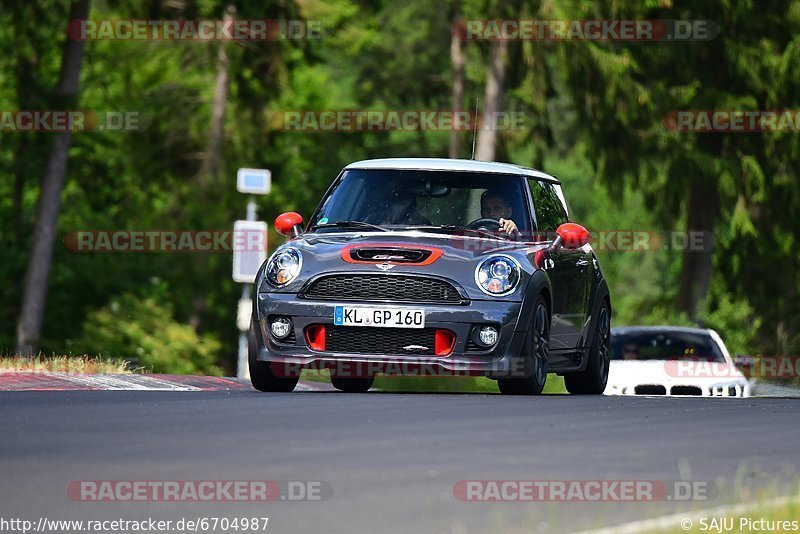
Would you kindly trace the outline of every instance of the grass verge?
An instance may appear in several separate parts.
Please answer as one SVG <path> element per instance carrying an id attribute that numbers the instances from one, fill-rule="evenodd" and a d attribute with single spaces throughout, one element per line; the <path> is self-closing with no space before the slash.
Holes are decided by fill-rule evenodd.
<path id="1" fill-rule="evenodd" d="M 129 374 L 142 371 L 142 369 L 132 368 L 127 360 L 119 359 L 106 359 L 87 356 L 47 356 L 39 355 L 34 357 L 12 356 L 0 356 L 0 372 L 59 372 L 89 374 L 107 373 L 122 374 Z"/>
<path id="2" fill-rule="evenodd" d="M 707 515 L 698 515 L 687 514 L 687 519 L 680 524 L 680 529 L 675 528 L 659 530 L 664 533 L 677 531 L 698 534 L 708 532 L 747 533 L 759 532 L 782 533 L 796 532 L 800 531 L 800 494 L 793 497 L 770 499 L 764 499 L 760 501 L 731 507 L 731 511 L 719 514 L 714 511 Z"/>

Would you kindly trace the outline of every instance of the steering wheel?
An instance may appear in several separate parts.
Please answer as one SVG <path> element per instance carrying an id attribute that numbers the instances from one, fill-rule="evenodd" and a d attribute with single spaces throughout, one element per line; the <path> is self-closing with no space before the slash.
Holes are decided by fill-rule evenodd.
<path id="1" fill-rule="evenodd" d="M 499 221 L 491 218 L 480 218 L 466 225 L 466 228 L 473 230 L 484 229 L 493 232 L 498 232 L 500 229 L 500 225 Z"/>

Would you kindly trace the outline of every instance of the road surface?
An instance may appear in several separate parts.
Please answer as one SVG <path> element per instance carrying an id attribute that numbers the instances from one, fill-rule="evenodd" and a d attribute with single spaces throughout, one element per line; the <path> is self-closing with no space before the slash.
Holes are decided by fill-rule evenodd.
<path id="1" fill-rule="evenodd" d="M 726 494 L 711 495 L 706 502 L 463 502 L 453 487 L 463 480 L 653 480 L 668 483 L 682 479 L 742 484 L 748 488 L 780 482 L 796 483 L 800 465 L 800 400 L 775 398 L 727 399 L 544 396 L 537 398 L 466 394 L 350 394 L 323 391 L 268 394 L 241 389 L 226 391 L 94 391 L 0 392 L 0 518 L 79 520 L 122 519 L 132 520 L 213 517 L 269 517 L 267 533 L 343 532 L 569 532 L 728 503 Z M 67 491 L 71 481 L 257 480 L 320 482 L 323 500 L 256 502 L 85 502 Z"/>

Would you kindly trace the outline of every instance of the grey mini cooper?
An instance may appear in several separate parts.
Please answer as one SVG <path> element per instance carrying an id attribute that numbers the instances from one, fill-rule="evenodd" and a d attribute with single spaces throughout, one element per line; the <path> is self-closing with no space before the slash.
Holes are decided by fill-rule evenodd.
<path id="1" fill-rule="evenodd" d="M 611 309 L 609 291 L 585 228 L 571 222 L 559 180 L 543 172 L 509 164 L 447 159 L 379 159 L 353 163 L 344 168 L 329 188 L 305 227 L 301 216 L 293 211 L 276 217 L 275 229 L 289 238 L 263 264 L 256 278 L 249 355 L 252 386 L 261 391 L 292 391 L 303 368 L 330 369 L 333 386 L 347 392 L 368 391 L 378 373 L 426 376 L 478 375 L 495 379 L 502 394 L 541 394 L 549 372 L 564 376 L 567 389 L 574 394 L 602 394 L 608 380 Z"/>

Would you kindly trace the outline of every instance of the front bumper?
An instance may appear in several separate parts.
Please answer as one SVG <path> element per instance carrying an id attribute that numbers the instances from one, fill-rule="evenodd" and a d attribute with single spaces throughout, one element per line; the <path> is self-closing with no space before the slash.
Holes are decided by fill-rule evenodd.
<path id="1" fill-rule="evenodd" d="M 610 395 L 634 396 L 638 395 L 651 396 L 680 396 L 723 397 L 750 397 L 750 386 L 746 380 L 734 380 L 722 382 L 661 382 L 644 380 L 640 382 L 609 382 L 604 393 Z"/>
<path id="2" fill-rule="evenodd" d="M 258 293 L 255 297 L 258 351 L 257 360 L 283 363 L 297 368 L 318 367 L 332 367 L 354 363 L 368 365 L 372 371 L 394 374 L 436 373 L 435 369 L 444 370 L 446 374 L 462 374 L 495 376 L 506 376 L 512 372 L 527 330 L 527 322 L 520 317 L 522 303 L 503 300 L 471 300 L 468 305 L 423 305 L 404 302 L 387 303 L 322 301 L 307 300 L 292 293 Z M 361 306 L 390 306 L 394 308 L 426 308 L 425 328 L 448 329 L 456 335 L 453 351 L 445 356 L 437 356 L 406 354 L 353 354 L 311 350 L 303 333 L 309 325 L 333 325 L 334 308 L 338 305 Z M 498 329 L 499 339 L 491 349 L 468 350 L 468 343 L 473 327 L 490 323 Z M 278 342 L 270 333 L 267 318 L 273 316 L 290 317 L 295 339 L 289 343 Z"/>

